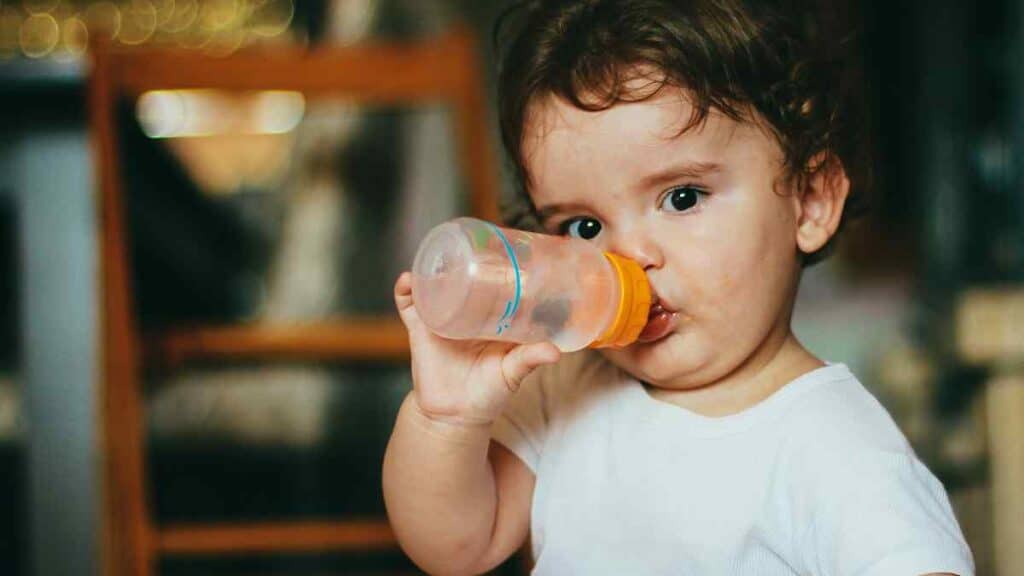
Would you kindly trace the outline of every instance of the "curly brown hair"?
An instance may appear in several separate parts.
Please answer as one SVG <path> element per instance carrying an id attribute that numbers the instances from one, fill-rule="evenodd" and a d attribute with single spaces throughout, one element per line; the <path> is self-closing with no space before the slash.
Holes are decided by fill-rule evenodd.
<path id="1" fill-rule="evenodd" d="M 516 3 L 502 15 L 495 28 L 495 41 L 502 56 L 499 72 L 499 118 L 503 142 L 510 156 L 519 191 L 516 204 L 508 213 L 511 224 L 523 226 L 536 213 L 528 194 L 530 182 L 522 154 L 524 125 L 531 105 L 539 98 L 555 95 L 583 110 L 600 111 L 619 103 L 647 99 L 665 85 L 686 90 L 695 109 L 686 130 L 701 123 L 713 108 L 737 121 L 757 121 L 770 130 L 783 151 L 787 176 L 802 178 L 822 168 L 823 163 L 811 164 L 819 156 L 840 162 L 852 184 L 841 225 L 864 212 L 870 176 L 863 111 L 858 68 L 854 63 L 851 36 L 837 33 L 836 24 L 820 6 L 797 0 L 529 0 Z M 827 256 L 835 242 L 831 243 L 804 258 L 807 266 Z M 640 90 L 633 89 L 638 72 L 651 81 Z"/>

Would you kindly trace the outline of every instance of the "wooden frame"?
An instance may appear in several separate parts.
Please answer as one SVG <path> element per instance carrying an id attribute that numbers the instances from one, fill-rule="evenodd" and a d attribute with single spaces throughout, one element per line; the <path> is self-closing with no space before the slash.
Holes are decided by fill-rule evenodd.
<path id="1" fill-rule="evenodd" d="M 140 378 L 142 363 L 176 364 L 196 357 L 401 360 L 408 358 L 408 343 L 398 319 L 358 319 L 308 326 L 208 327 L 180 330 L 141 338 L 135 318 L 114 106 L 122 96 L 136 97 L 149 90 L 199 88 L 227 90 L 292 90 L 315 96 L 337 95 L 358 103 L 405 103 L 446 102 L 452 105 L 462 171 L 469 191 L 471 212 L 478 217 L 497 220 L 497 182 L 473 37 L 460 27 L 441 37 L 415 43 L 382 43 L 310 50 L 295 48 L 267 50 L 253 49 L 220 59 L 173 49 L 116 50 L 97 42 L 92 49 L 93 67 L 89 82 L 89 116 L 94 143 L 100 211 L 103 355 L 101 389 L 105 524 L 105 572 L 148 576 L 155 571 L 155 559 L 162 554 L 187 554 L 374 549 L 395 547 L 394 537 L 384 519 L 325 522 L 292 522 L 228 525 L 156 526 L 150 512 L 145 453 L 145 430 Z"/>

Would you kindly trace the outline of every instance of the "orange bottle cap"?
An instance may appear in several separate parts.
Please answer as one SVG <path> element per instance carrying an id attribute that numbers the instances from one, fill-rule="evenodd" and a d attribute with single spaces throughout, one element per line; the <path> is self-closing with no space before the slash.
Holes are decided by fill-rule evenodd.
<path id="1" fill-rule="evenodd" d="M 606 257 L 616 272 L 620 285 L 618 307 L 613 321 L 605 333 L 589 346 L 593 348 L 612 347 L 624 347 L 636 341 L 646 324 L 649 316 L 651 301 L 651 291 L 645 272 L 637 262 L 615 254 L 605 252 Z"/>

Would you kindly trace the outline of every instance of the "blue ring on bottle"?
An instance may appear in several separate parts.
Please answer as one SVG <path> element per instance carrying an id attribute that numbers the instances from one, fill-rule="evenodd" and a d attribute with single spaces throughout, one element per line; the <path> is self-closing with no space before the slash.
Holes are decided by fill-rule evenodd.
<path id="1" fill-rule="evenodd" d="M 520 267 L 512 245 L 507 238 L 499 228 L 491 223 L 487 223 L 504 245 L 514 270 L 515 286 L 514 298 L 506 303 L 504 313 L 498 322 L 496 334 L 500 335 L 509 328 L 513 317 L 518 309 L 521 299 L 521 276 Z"/>

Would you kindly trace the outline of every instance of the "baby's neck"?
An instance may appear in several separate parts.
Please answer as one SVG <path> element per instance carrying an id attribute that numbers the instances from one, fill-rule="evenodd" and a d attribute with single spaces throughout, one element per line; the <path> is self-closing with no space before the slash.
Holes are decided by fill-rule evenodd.
<path id="1" fill-rule="evenodd" d="M 805 349 L 789 330 L 782 342 L 766 350 L 760 355 L 754 355 L 732 372 L 714 383 L 697 389 L 679 390 L 646 386 L 648 393 L 658 400 L 677 405 L 704 416 L 720 417 L 738 413 L 750 408 L 764 400 L 798 377 L 823 366 L 823 362 Z"/>

